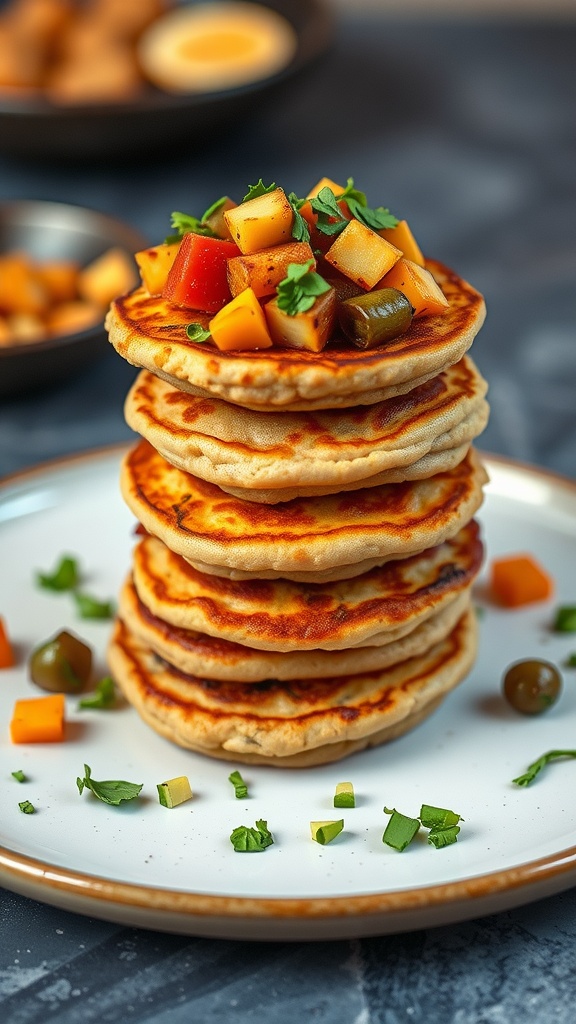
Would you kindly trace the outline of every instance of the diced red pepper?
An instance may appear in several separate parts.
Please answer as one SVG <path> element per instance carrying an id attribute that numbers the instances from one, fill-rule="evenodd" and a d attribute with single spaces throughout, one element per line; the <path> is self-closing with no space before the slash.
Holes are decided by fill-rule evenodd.
<path id="1" fill-rule="evenodd" d="M 227 279 L 227 260 L 240 254 L 238 247 L 231 241 L 199 235 L 191 232 L 184 235 L 177 254 L 168 275 L 162 294 L 163 298 L 177 306 L 213 313 L 217 312 L 232 298 Z"/>

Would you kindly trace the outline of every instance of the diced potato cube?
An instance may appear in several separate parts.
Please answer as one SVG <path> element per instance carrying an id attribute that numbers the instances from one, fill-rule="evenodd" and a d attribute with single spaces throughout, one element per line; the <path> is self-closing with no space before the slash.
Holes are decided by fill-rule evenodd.
<path id="1" fill-rule="evenodd" d="M 180 241 L 169 244 L 161 244 L 135 253 L 134 257 L 138 266 L 142 283 L 149 295 L 156 296 L 161 294 L 169 272 L 180 246 Z"/>
<path id="2" fill-rule="evenodd" d="M 262 250 L 253 254 L 234 257 L 228 260 L 227 273 L 229 287 L 232 295 L 238 295 L 248 287 L 252 288 L 258 298 L 274 294 L 277 286 L 286 276 L 289 263 L 303 264 L 315 257 L 309 243 L 292 242 Z"/>
<path id="3" fill-rule="evenodd" d="M 292 316 L 278 307 L 277 299 L 273 299 L 263 307 L 272 340 L 277 345 L 318 352 L 324 348 L 331 334 L 336 314 L 336 290 L 332 289 L 317 297 L 312 307 L 307 311 Z"/>
<path id="4" fill-rule="evenodd" d="M 209 323 L 209 329 L 214 343 L 221 351 L 244 350 L 272 347 L 272 341 L 267 327 L 265 315 L 254 293 L 251 288 L 247 288 L 223 307 Z"/>
<path id="5" fill-rule="evenodd" d="M 135 286 L 137 276 L 132 258 L 122 249 L 113 246 L 81 271 L 78 278 L 78 290 L 81 297 L 106 309 L 112 300 L 129 291 Z"/>
<path id="6" fill-rule="evenodd" d="M 75 299 L 77 294 L 77 277 L 80 269 L 77 263 L 70 261 L 57 261 L 53 260 L 37 266 L 36 272 L 37 278 L 45 287 L 52 302 L 63 302 Z"/>
<path id="7" fill-rule="evenodd" d="M 37 315 L 33 313 L 22 312 L 11 314 L 7 319 L 9 329 L 16 344 L 21 344 L 32 343 L 44 340 L 48 334 L 47 329 L 42 319 Z"/>
<path id="8" fill-rule="evenodd" d="M 229 229 L 231 237 L 243 254 L 251 254 L 261 249 L 284 243 L 290 238 L 294 217 L 293 210 L 282 188 L 278 188 L 273 191 L 247 201 L 232 209 L 225 211 L 224 217 Z"/>
<path id="9" fill-rule="evenodd" d="M 429 271 L 425 268 L 407 259 L 402 258 L 395 265 L 385 276 L 379 284 L 380 287 L 390 287 L 395 288 L 404 293 L 414 309 L 414 318 L 441 313 L 445 311 L 449 304 L 441 289 Z"/>
<path id="10" fill-rule="evenodd" d="M 36 265 L 26 254 L 19 252 L 13 252 L 0 257 L 0 308 L 5 314 L 18 313 L 37 315 L 42 314 L 49 304 L 49 296 L 46 288 L 38 278 Z"/>
<path id="11" fill-rule="evenodd" d="M 325 258 L 332 266 L 366 290 L 373 288 L 401 257 L 401 251 L 381 236 L 357 220 L 351 220 L 326 252 Z"/>
<path id="12" fill-rule="evenodd" d="M 414 237 L 410 228 L 406 220 L 402 220 L 394 228 L 386 229 L 381 229 L 378 233 L 384 238 L 402 251 L 404 257 L 421 266 L 425 265 L 424 257 L 420 248 Z"/>

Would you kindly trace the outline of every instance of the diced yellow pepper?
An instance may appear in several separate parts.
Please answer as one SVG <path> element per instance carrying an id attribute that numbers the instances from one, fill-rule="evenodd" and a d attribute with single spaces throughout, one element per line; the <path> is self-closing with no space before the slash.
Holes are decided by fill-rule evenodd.
<path id="1" fill-rule="evenodd" d="M 381 229 L 378 233 L 402 252 L 404 257 L 421 266 L 425 265 L 424 257 L 420 248 L 414 237 L 410 228 L 406 220 L 401 220 L 394 228 L 386 229 Z"/>
<path id="2" fill-rule="evenodd" d="M 294 217 L 293 210 L 282 188 L 278 188 L 273 191 L 242 203 L 238 206 L 223 213 L 232 239 L 243 254 L 250 254 L 290 240 Z"/>
<path id="3" fill-rule="evenodd" d="M 318 352 L 324 348 L 331 334 L 336 314 L 336 292 L 332 287 L 329 291 L 317 297 L 312 307 L 307 311 L 292 315 L 279 308 L 276 299 L 269 301 L 264 307 L 264 311 L 272 339 L 276 345 Z"/>
<path id="4" fill-rule="evenodd" d="M 227 264 L 227 279 L 232 296 L 235 296 L 250 286 L 258 298 L 274 294 L 279 283 L 286 277 L 288 264 L 293 263 L 302 264 L 314 259 L 314 254 L 309 244 L 301 242 L 294 242 L 276 246 L 255 253 L 229 258 Z"/>
<path id="5" fill-rule="evenodd" d="M 135 258 L 143 285 L 149 295 L 154 296 L 161 295 L 170 269 L 180 246 L 180 242 L 158 245 L 135 253 Z"/>
<path id="6" fill-rule="evenodd" d="M 398 261 L 379 283 L 379 287 L 390 287 L 395 288 L 404 293 L 414 309 L 414 318 L 442 313 L 448 308 L 449 304 L 440 287 L 427 269 L 405 258 Z"/>
<path id="7" fill-rule="evenodd" d="M 247 288 L 224 306 L 209 323 L 209 329 L 215 345 L 222 351 L 255 349 L 272 347 L 272 340 L 268 330 L 264 313 L 252 288 Z"/>
<path id="8" fill-rule="evenodd" d="M 357 220 L 351 220 L 325 254 L 325 258 L 332 266 L 366 290 L 370 290 L 393 266 L 402 256 L 401 251 L 374 231 Z"/>

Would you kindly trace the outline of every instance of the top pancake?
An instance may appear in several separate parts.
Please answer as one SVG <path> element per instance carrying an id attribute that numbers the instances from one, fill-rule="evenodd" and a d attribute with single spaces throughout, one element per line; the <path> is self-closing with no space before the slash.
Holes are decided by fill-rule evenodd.
<path id="1" fill-rule="evenodd" d="M 482 296 L 470 285 L 439 263 L 430 260 L 427 264 L 451 305 L 444 314 L 415 319 L 407 333 L 381 347 L 362 351 L 336 338 L 320 353 L 277 347 L 261 350 L 223 352 L 209 342 L 201 344 L 188 341 L 185 326 L 193 321 L 208 325 L 209 315 L 168 305 L 162 298 L 151 297 L 141 288 L 113 302 L 106 319 L 109 339 L 119 354 L 132 364 L 149 370 L 177 388 L 202 397 L 215 397 L 249 409 L 299 411 L 369 405 L 407 392 L 460 360 L 472 343 L 484 320 L 485 308 Z"/>
<path id="2" fill-rule="evenodd" d="M 453 469 L 425 480 L 367 488 L 343 494 L 297 499 L 278 505 L 262 505 L 232 497 L 214 485 L 172 466 L 144 439 L 129 451 L 121 467 L 121 489 L 125 501 L 147 531 L 163 540 L 168 548 L 188 560 L 194 567 L 214 574 L 242 578 L 242 574 L 258 577 L 317 581 L 349 578 L 373 566 L 425 550 L 455 535 L 472 517 L 482 502 L 486 473 L 473 450 Z"/>
<path id="3" fill-rule="evenodd" d="M 467 355 L 456 364 L 408 393 L 370 406 L 356 406 L 349 409 L 272 413 L 243 409 L 218 399 L 200 398 L 175 388 L 149 371 L 142 371 L 132 386 L 125 403 L 126 422 L 153 445 L 171 464 L 213 483 L 232 494 L 252 500 L 272 503 L 298 497 L 426 477 L 457 464 L 464 456 L 471 441 L 482 431 L 488 418 L 488 406 L 484 398 L 488 385 Z"/>

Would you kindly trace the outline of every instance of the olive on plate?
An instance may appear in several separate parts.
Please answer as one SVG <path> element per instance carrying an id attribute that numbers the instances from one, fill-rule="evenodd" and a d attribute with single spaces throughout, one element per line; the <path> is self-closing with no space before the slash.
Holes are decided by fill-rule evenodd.
<path id="1" fill-rule="evenodd" d="M 513 708 L 523 714 L 530 715 L 540 714 L 555 704 L 559 697 L 562 689 L 562 678 L 556 666 L 547 661 L 535 658 L 518 661 L 509 666 L 504 675 L 502 685 L 505 698 Z"/>
<path id="2" fill-rule="evenodd" d="M 52 692 L 75 693 L 81 691 L 90 678 L 92 667 L 92 649 L 76 636 L 66 631 L 61 631 L 50 640 L 40 645 L 32 652 L 29 663 L 30 676 L 33 682 L 42 689 Z"/>

